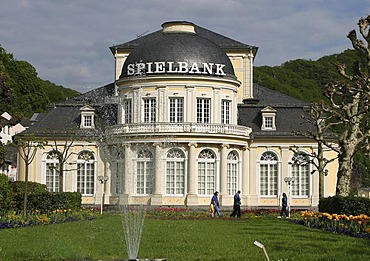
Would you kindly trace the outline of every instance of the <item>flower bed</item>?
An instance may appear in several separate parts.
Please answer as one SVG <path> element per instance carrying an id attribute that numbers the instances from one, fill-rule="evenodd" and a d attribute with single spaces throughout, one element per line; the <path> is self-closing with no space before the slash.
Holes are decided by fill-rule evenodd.
<path id="1" fill-rule="evenodd" d="M 344 214 L 332 214 L 319 212 L 307 211 L 301 211 L 301 220 L 294 220 L 295 223 L 299 223 L 312 228 L 316 228 L 331 232 L 344 234 L 360 238 L 365 238 L 370 239 L 370 217 L 363 214 L 355 216 L 351 215 L 348 216 Z"/>
<path id="2" fill-rule="evenodd" d="M 209 215 L 207 211 L 195 211 L 187 208 L 175 207 L 160 207 L 155 209 L 147 211 L 146 216 L 150 218 L 166 218 L 177 219 L 192 218 L 196 219 L 203 218 L 207 218 Z"/>
<path id="3" fill-rule="evenodd" d="M 65 210 L 59 209 L 48 213 L 40 213 L 40 211 L 36 210 L 34 212 L 28 213 L 25 217 L 22 213 L 10 212 L 6 213 L 0 216 L 0 229 L 7 228 L 13 228 L 29 226 L 40 225 L 44 225 L 58 223 L 70 222 L 82 220 L 88 220 L 95 219 L 97 215 L 96 214 L 97 212 L 93 209 L 82 209 L 78 211 L 72 211 L 71 209 Z"/>

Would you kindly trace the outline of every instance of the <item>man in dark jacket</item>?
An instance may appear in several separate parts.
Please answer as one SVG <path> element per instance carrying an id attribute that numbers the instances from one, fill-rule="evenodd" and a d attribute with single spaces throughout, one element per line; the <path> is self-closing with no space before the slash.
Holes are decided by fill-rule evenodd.
<path id="1" fill-rule="evenodd" d="M 238 190 L 236 194 L 235 193 L 234 198 L 233 211 L 230 215 L 230 217 L 235 217 L 235 216 L 239 218 L 241 215 L 241 207 L 240 209 L 241 203 L 240 190 Z"/>
<path id="2" fill-rule="evenodd" d="M 280 216 L 277 217 L 282 218 L 283 214 L 285 214 L 286 218 L 289 218 L 288 203 L 288 201 L 286 193 L 283 193 L 282 202 L 282 207 L 280 212 Z"/>

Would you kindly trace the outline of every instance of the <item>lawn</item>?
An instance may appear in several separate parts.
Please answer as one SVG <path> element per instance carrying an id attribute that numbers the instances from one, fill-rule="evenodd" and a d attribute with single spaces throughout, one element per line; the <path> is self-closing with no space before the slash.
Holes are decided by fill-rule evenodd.
<path id="1" fill-rule="evenodd" d="M 254 241 L 258 241 L 264 245 L 271 260 L 369 260 L 370 254 L 370 241 L 322 231 L 295 224 L 286 219 L 278 219 L 272 216 L 263 217 L 234 219 L 229 218 L 221 219 L 217 218 L 195 219 L 161 219 L 145 218 L 139 254 L 139 258 L 164 258 L 171 260 L 266 260 L 263 250 L 254 245 Z M 104 214 L 103 216 L 95 220 L 49 225 L 0 230 L 0 260 L 118 260 L 127 258 L 121 215 L 115 214 Z"/>

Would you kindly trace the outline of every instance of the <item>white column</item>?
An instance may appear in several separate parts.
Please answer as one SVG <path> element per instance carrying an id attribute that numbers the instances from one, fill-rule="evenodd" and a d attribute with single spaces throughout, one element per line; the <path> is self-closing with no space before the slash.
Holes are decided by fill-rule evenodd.
<path id="1" fill-rule="evenodd" d="M 228 195 L 227 190 L 227 157 L 229 145 L 227 144 L 222 144 L 221 147 L 221 153 L 220 172 L 220 197 Z"/>
<path id="2" fill-rule="evenodd" d="M 155 171 L 154 184 L 154 190 L 153 195 L 151 198 L 151 205 L 162 205 L 163 199 L 163 192 L 162 185 L 164 181 L 162 161 L 162 151 L 161 144 L 156 142 L 152 144 L 155 146 L 155 166 L 154 173 Z"/>
<path id="3" fill-rule="evenodd" d="M 155 146 L 155 179 L 154 186 L 155 184 L 154 190 L 154 194 L 157 195 L 162 195 L 162 183 L 163 175 L 162 166 L 162 162 L 161 158 L 162 158 L 161 152 L 161 148 L 160 143 L 156 143 L 152 144 Z"/>
<path id="4" fill-rule="evenodd" d="M 242 196 L 245 196 L 249 194 L 250 192 L 250 190 L 248 184 L 250 183 L 249 178 L 250 175 L 249 170 L 249 148 L 248 146 L 244 146 L 243 148 L 242 159 L 242 174 L 241 172 L 242 186 L 241 191 Z"/>
<path id="5" fill-rule="evenodd" d="M 133 162 L 132 161 L 133 157 L 132 156 L 132 152 L 130 144 L 127 143 L 122 145 L 124 150 L 124 169 L 120 170 L 116 170 L 123 176 L 122 193 L 120 196 L 120 205 L 126 205 L 130 203 L 130 194 L 132 194 L 135 192 L 133 191 L 135 187 L 133 182 L 133 178 L 129 178 L 134 175 L 133 174 L 132 172 L 133 168 L 132 166 Z"/>
<path id="6" fill-rule="evenodd" d="M 188 144 L 189 148 L 188 163 L 187 184 L 187 193 L 186 204 L 189 205 L 198 205 L 198 198 L 196 184 L 196 176 L 197 178 L 196 171 L 196 165 L 195 148 L 197 147 L 197 143 L 192 142 Z"/>

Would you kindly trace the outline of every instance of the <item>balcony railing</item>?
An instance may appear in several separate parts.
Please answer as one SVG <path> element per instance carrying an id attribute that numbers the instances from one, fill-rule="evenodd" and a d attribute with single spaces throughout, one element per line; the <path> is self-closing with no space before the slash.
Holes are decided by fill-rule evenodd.
<path id="1" fill-rule="evenodd" d="M 223 134 L 243 136 L 249 136 L 252 130 L 248 127 L 238 125 L 218 124 L 196 123 L 141 123 L 139 124 L 127 124 L 117 125 L 111 126 L 107 128 L 107 134 L 110 135 L 128 134 L 151 133 L 202 133 L 219 134 Z"/>

